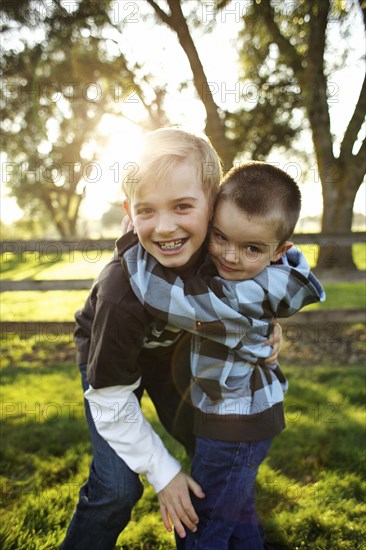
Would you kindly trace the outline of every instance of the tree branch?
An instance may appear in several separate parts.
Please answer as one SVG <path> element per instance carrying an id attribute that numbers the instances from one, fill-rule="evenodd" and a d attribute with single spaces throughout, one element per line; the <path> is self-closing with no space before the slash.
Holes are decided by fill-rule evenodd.
<path id="1" fill-rule="evenodd" d="M 305 74 L 307 81 L 307 85 L 306 104 L 314 142 L 320 174 L 324 174 L 324 170 L 334 161 L 332 138 L 330 127 L 330 119 L 327 98 L 327 82 L 324 70 L 324 56 L 326 31 L 329 9 L 329 0 L 319 0 L 313 4 L 310 22 L 310 29 L 308 59 L 308 65 Z"/>
<path id="2" fill-rule="evenodd" d="M 356 140 L 365 118 L 366 112 L 366 75 L 365 75 L 359 97 L 352 116 L 345 133 L 342 141 L 340 153 L 340 158 L 343 162 L 347 162 L 349 158 L 352 154 L 352 149 Z"/>
<path id="3" fill-rule="evenodd" d="M 225 134 L 225 126 L 223 120 L 220 118 L 219 109 L 213 98 L 212 87 L 208 82 L 199 56 L 181 7 L 181 0 L 167 0 L 171 12 L 170 16 L 163 12 L 154 0 L 147 0 L 161 20 L 169 26 L 169 28 L 175 32 L 182 48 L 187 57 L 193 76 L 193 80 L 195 88 L 206 110 L 206 133 L 213 143 L 225 165 L 231 166 L 234 157 L 234 153 Z"/>
<path id="4" fill-rule="evenodd" d="M 366 6 L 364 0 L 358 0 L 359 5 L 363 16 L 363 19 L 365 28 L 366 30 Z"/>
<path id="5" fill-rule="evenodd" d="M 292 67 L 297 77 L 300 79 L 303 72 L 302 59 L 290 42 L 281 32 L 275 21 L 275 12 L 269 0 L 262 0 L 260 5 L 253 1 L 252 6 L 257 16 L 263 19 L 273 41 L 278 47 L 281 53 L 286 59 L 287 64 Z"/>
<path id="6" fill-rule="evenodd" d="M 164 23 L 171 27 L 171 16 L 170 16 L 160 8 L 160 6 L 153 0 L 146 0 L 149 5 L 153 8 L 155 12 L 160 18 Z M 180 2 L 180 0 L 175 1 Z"/>
<path id="7" fill-rule="evenodd" d="M 360 185 L 365 175 L 366 155 L 366 139 L 365 137 L 357 154 L 353 157 L 354 158 L 350 161 L 353 165 L 352 171 L 354 175 L 355 186 Z"/>

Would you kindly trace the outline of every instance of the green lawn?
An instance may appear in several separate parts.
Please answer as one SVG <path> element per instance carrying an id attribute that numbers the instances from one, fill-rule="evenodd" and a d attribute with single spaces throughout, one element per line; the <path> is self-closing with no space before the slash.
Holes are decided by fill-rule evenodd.
<path id="1" fill-rule="evenodd" d="M 0 306 L 1 310 L 1 316 L 4 321 L 21 321 L 25 320 L 34 321 L 72 321 L 74 312 L 83 305 L 88 294 L 88 290 L 82 291 L 28 291 L 6 292 L 2 293 Z M 365 284 L 360 282 L 353 283 L 337 283 L 324 285 L 327 297 L 326 302 L 321 304 L 313 304 L 303 309 L 317 309 L 330 308 L 334 309 L 343 308 L 360 308 L 365 307 L 366 303 Z"/>
<path id="2" fill-rule="evenodd" d="M 66 279 L 92 279 L 96 276 L 111 257 L 111 252 L 93 250 L 81 252 L 75 251 L 65 254 L 52 254 L 52 248 L 48 254 L 42 256 L 38 253 L 28 253 L 21 255 L 16 255 L 9 253 L 3 254 L 3 262 L 1 266 L 1 279 L 20 280 L 26 279 L 39 280 Z M 50 321 L 72 321 L 74 313 L 85 301 L 88 291 L 30 291 L 5 292 L 1 294 L 1 315 L 3 320 L 10 321 L 20 321 L 24 320 L 35 321 L 41 320 Z M 366 303 L 364 282 L 348 283 L 324 284 L 328 300 L 324 304 L 308 305 L 309 309 L 325 308 L 354 308 L 365 307 Z M 354 248 L 354 257 L 359 269 L 366 269 L 365 249 L 364 245 L 356 244 Z M 311 265 L 315 265 L 317 254 L 317 245 L 302 245 L 301 247 Z"/>
<path id="3" fill-rule="evenodd" d="M 364 421 L 365 379 L 361 365 L 337 367 L 332 363 L 302 367 L 295 364 L 286 364 L 284 359 L 282 366 L 290 381 L 290 389 L 286 398 L 287 429 L 276 439 L 258 477 L 258 509 L 269 537 L 279 549 L 329 549 L 362 550 L 366 537 L 366 483 L 364 479 Z M 5 550 L 55 550 L 61 542 L 76 501 L 79 488 L 87 476 L 90 459 L 90 446 L 84 418 L 78 372 L 74 364 L 72 344 L 61 336 L 51 342 L 39 337 L 23 338 L 7 335 L 2 342 L 2 413 L 1 480 L 3 508 L 0 545 Z M 151 488 L 146 483 L 144 495 L 135 508 L 131 522 L 119 540 L 117 548 L 127 550 L 169 550 L 174 548 L 172 536 L 166 533 L 160 519 L 156 498 Z M 172 452 L 189 468 L 189 464 L 181 447 L 166 435 L 158 423 L 149 399 L 144 398 L 145 413 Z"/>
<path id="4" fill-rule="evenodd" d="M 362 270 L 366 270 L 366 248 L 364 243 L 356 243 L 352 245 L 353 259 L 355 264 L 358 269 Z M 318 245 L 314 244 L 305 245 L 301 244 L 302 245 L 297 245 L 301 250 L 307 259 L 309 263 L 312 268 L 316 265 L 318 257 L 319 247 Z M 336 246 L 333 242 L 332 247 Z M 296 245 L 296 237 L 294 241 Z"/>
<path id="5" fill-rule="evenodd" d="M 41 254 L 37 252 L 29 252 L 18 255 L 9 252 L 2 254 L 1 279 L 18 280 L 28 279 L 35 280 L 70 279 L 86 279 L 95 277 L 112 256 L 112 252 L 106 251 L 91 250 L 89 251 L 73 251 L 64 254 L 58 253 Z"/>
<path id="6" fill-rule="evenodd" d="M 90 249 L 83 251 L 71 251 L 67 253 L 53 252 L 53 248 L 50 248 L 49 252 L 44 254 L 37 252 L 28 252 L 18 255 L 9 252 L 2 254 L 1 269 L 0 274 L 2 279 L 19 280 L 27 279 L 38 280 L 65 279 L 81 279 L 94 278 L 111 257 L 113 252 Z M 364 270 L 366 269 L 366 247 L 362 243 L 353 244 L 353 255 L 357 268 Z M 316 265 L 318 253 L 318 245 L 301 245 L 299 246 L 306 257 L 311 267 Z"/>
<path id="7" fill-rule="evenodd" d="M 335 341 L 325 342 L 311 334 L 311 352 L 303 355 L 301 367 L 297 357 L 304 347 L 303 341 L 295 342 L 293 337 L 284 339 L 282 365 L 291 382 L 286 401 L 287 429 L 275 441 L 258 477 L 258 509 L 269 537 L 279 549 L 362 549 L 365 535 L 362 519 L 365 515 L 365 482 L 363 478 L 364 456 L 362 423 L 365 381 L 360 362 L 362 342 L 352 349 L 353 365 L 339 366 L 330 357 L 348 345 L 349 335 L 341 337 L 338 333 Z M 0 534 L 0 547 L 6 550 L 52 550 L 58 548 L 75 505 L 79 488 L 87 476 L 90 459 L 90 446 L 83 413 L 82 396 L 70 337 L 39 335 L 30 337 L 7 335 L 2 340 L 2 410 L 1 483 L 3 518 Z M 2 266 L 2 278 L 12 280 L 94 278 L 110 257 L 111 253 L 74 253 L 73 254 L 41 257 L 31 253 L 22 258 L 8 255 Z M 3 321 L 72 321 L 75 310 L 81 306 L 89 293 L 85 291 L 11 292 L 1 293 L 1 313 Z M 144 495 L 135 508 L 131 522 L 119 540 L 118 548 L 125 550 L 169 550 L 174 548 L 173 537 L 164 530 L 153 490 L 146 482 Z M 326 308 L 365 307 L 365 285 L 361 283 L 325 284 L 327 304 L 308 306 Z M 158 423 L 150 400 L 143 398 L 144 412 L 173 454 L 189 469 L 189 463 L 182 448 L 167 435 Z M 355 256 L 359 269 L 366 269 L 365 248 L 361 245 L 354 245 Z M 312 264 L 316 261 L 316 251 L 311 246 L 302 248 Z"/>
<path id="8" fill-rule="evenodd" d="M 2 319 L 8 321 L 73 321 L 73 317 L 76 310 L 82 306 L 88 296 L 88 291 L 74 290 L 76 291 L 27 291 L 5 292 L 1 294 L 1 301 L 0 306 Z"/>

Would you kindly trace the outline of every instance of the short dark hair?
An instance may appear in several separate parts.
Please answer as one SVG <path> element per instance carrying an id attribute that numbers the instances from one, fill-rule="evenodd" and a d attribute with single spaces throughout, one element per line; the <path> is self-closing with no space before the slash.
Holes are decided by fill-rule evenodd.
<path id="1" fill-rule="evenodd" d="M 273 224 L 280 245 L 289 239 L 293 232 L 299 217 L 301 208 L 301 195 L 298 185 L 287 173 L 271 164 L 257 161 L 252 161 L 233 168 L 227 173 L 220 187 L 216 202 L 223 200 L 230 200 L 241 210 L 251 217 L 260 217 Z"/>

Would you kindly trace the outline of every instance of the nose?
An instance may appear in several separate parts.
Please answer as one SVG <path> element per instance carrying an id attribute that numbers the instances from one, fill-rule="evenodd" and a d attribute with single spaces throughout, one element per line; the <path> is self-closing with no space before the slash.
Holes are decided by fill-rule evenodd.
<path id="1" fill-rule="evenodd" d="M 225 243 L 225 245 L 222 250 L 222 259 L 226 261 L 228 263 L 235 264 L 239 262 L 239 246 L 238 246 L 234 243 Z"/>
<path id="2" fill-rule="evenodd" d="M 177 226 L 176 222 L 173 215 L 171 213 L 167 212 L 163 212 L 159 214 L 155 228 L 156 233 L 158 233 L 161 235 L 171 234 L 172 233 L 176 230 Z"/>

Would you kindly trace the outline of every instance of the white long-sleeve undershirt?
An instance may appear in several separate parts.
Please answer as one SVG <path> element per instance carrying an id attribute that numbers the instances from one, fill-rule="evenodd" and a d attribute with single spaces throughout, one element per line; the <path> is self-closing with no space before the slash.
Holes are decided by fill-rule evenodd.
<path id="1" fill-rule="evenodd" d="M 129 467 L 133 472 L 145 474 L 157 493 L 163 489 L 181 470 L 181 464 L 168 452 L 160 438 L 152 428 L 143 415 L 139 402 L 134 392 L 141 384 L 141 377 L 133 385 L 125 386 L 120 385 L 97 389 L 90 386 L 84 396 L 88 400 L 97 431 L 102 436 Z"/>

